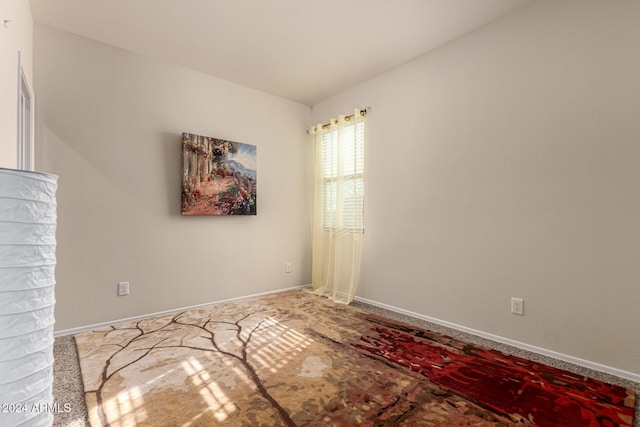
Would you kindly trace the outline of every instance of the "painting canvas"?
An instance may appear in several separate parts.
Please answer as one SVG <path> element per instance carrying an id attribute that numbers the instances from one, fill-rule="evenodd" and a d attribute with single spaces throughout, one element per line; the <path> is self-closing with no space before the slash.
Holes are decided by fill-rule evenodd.
<path id="1" fill-rule="evenodd" d="M 188 133 L 182 133 L 183 164 L 182 195 L 181 215 L 256 215 L 257 211 L 256 186 L 257 182 L 256 169 L 256 146 L 232 141 Z"/>

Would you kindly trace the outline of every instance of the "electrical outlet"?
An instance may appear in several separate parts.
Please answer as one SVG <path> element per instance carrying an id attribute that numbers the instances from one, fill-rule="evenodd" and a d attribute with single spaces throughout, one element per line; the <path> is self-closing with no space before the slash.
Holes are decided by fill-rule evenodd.
<path id="1" fill-rule="evenodd" d="M 511 313 L 518 315 L 524 315 L 524 300 L 520 298 L 512 298 L 511 301 Z"/>
<path id="2" fill-rule="evenodd" d="M 129 295 L 129 282 L 118 282 L 118 296 L 124 296 Z"/>
<path id="3" fill-rule="evenodd" d="M 291 264 L 290 262 L 286 262 L 284 266 L 284 272 L 287 273 L 291 273 Z"/>

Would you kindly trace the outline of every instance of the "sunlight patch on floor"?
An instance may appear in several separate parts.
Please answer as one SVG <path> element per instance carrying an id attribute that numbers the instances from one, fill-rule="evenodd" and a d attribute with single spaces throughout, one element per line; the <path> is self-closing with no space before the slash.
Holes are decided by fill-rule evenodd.
<path id="1" fill-rule="evenodd" d="M 117 414 L 117 420 L 111 423 L 115 426 L 132 426 L 144 421 L 149 417 L 144 407 L 144 401 L 140 387 L 133 387 L 120 392 L 113 398 L 105 401 L 106 413 Z"/>
<path id="2" fill-rule="evenodd" d="M 261 327 L 257 329 L 258 334 L 254 335 L 252 339 L 252 346 L 258 346 L 258 349 L 253 351 L 250 356 L 252 360 L 260 364 L 262 368 L 268 369 L 273 373 L 281 369 L 291 361 L 295 357 L 297 353 L 300 353 L 314 341 L 295 330 L 284 325 L 271 317 L 261 321 Z"/>
<path id="3" fill-rule="evenodd" d="M 221 422 L 227 419 L 229 415 L 237 411 L 237 407 L 226 395 L 221 389 L 216 382 L 212 380 L 209 374 L 196 358 L 192 357 L 182 362 L 182 366 L 185 371 L 195 386 L 199 388 L 199 393 L 208 406 L 207 411 L 212 412 L 214 417 Z M 202 415 L 202 413 L 190 422 L 182 425 L 188 427 L 194 421 Z"/>
<path id="4" fill-rule="evenodd" d="M 145 383 L 146 386 L 150 386 L 166 377 L 167 377 L 177 370 L 175 368 L 166 371 L 163 373 L 149 380 Z"/>

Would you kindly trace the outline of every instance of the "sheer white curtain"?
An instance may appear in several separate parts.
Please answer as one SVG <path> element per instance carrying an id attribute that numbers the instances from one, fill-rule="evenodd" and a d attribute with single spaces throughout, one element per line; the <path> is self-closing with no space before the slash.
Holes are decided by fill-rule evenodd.
<path id="1" fill-rule="evenodd" d="M 352 115 L 343 115 L 331 120 L 329 124 L 313 126 L 309 131 L 314 147 L 314 196 L 313 219 L 312 269 L 313 293 L 324 295 L 337 302 L 350 303 L 354 298 L 359 281 L 364 232 L 364 182 L 365 110 L 356 109 Z"/>

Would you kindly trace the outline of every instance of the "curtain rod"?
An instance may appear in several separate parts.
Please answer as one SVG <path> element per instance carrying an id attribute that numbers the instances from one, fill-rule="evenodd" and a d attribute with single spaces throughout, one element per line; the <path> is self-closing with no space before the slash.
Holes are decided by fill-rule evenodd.
<path id="1" fill-rule="evenodd" d="M 360 110 L 360 114 L 363 116 L 366 116 L 372 109 L 371 107 L 367 107 L 365 108 Z M 327 127 L 331 125 L 331 123 L 325 123 L 320 126 L 323 128 Z M 346 116 L 347 118 L 351 118 L 354 117 L 354 114 L 351 114 Z M 307 129 L 306 133 L 308 134 L 310 133 L 308 129 Z"/>

